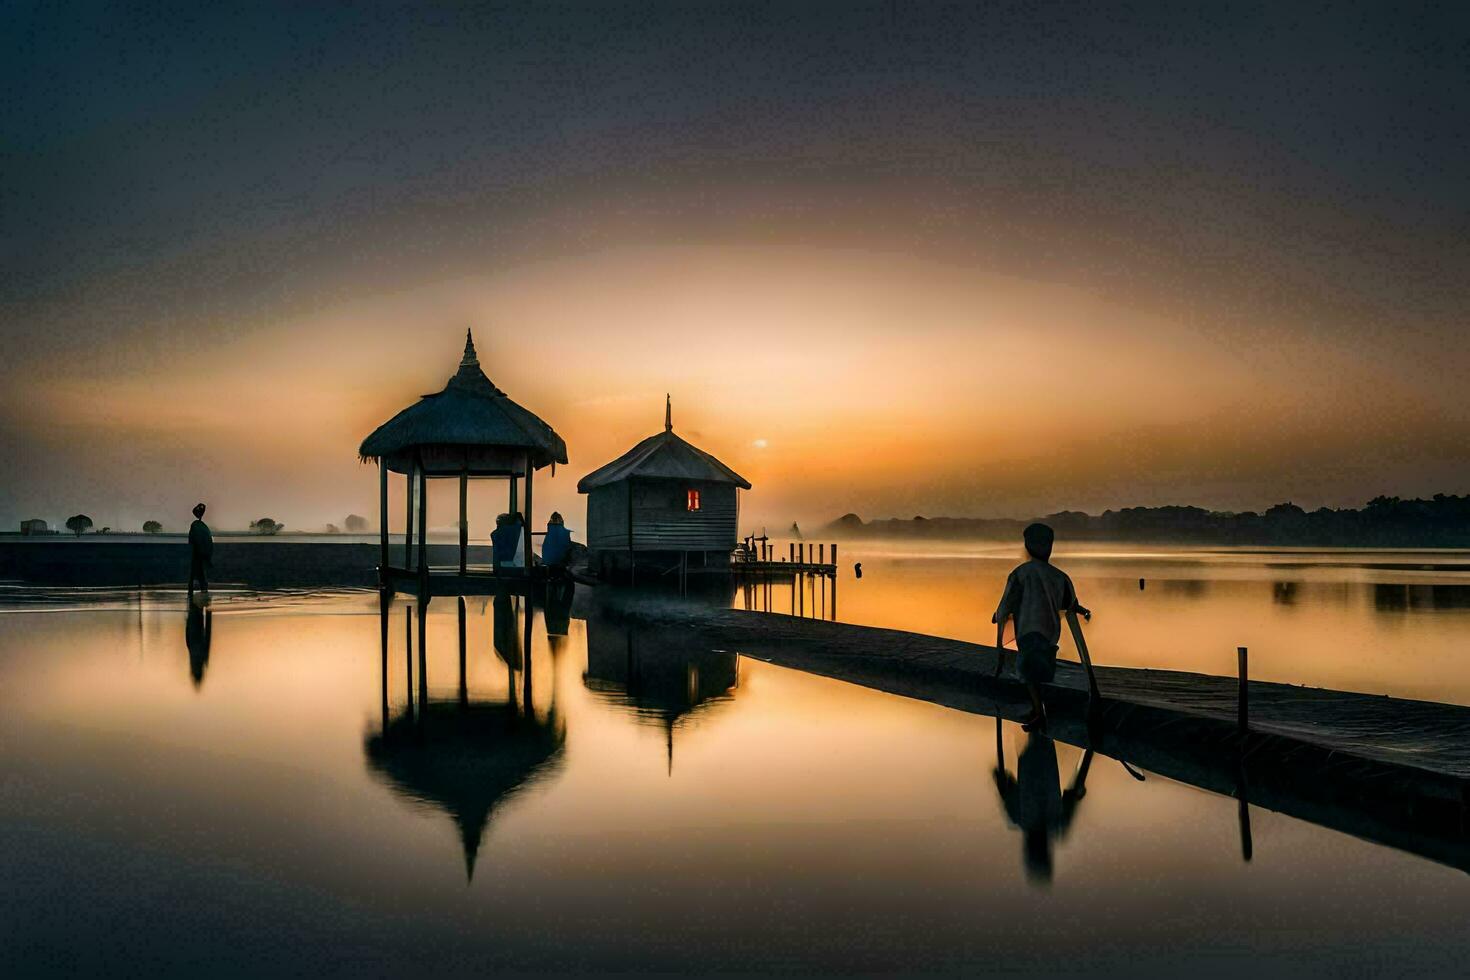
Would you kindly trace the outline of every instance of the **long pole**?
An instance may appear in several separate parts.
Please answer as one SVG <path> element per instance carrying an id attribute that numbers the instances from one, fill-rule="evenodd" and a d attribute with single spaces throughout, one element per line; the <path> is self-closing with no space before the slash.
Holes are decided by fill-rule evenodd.
<path id="1" fill-rule="evenodd" d="M 1092 706 L 1100 703 L 1101 696 L 1096 679 L 1094 670 L 1080 624 L 1074 611 L 1068 610 L 1066 614 L 1068 624 L 1081 659 L 1086 669 L 1089 688 L 1089 695 Z"/>

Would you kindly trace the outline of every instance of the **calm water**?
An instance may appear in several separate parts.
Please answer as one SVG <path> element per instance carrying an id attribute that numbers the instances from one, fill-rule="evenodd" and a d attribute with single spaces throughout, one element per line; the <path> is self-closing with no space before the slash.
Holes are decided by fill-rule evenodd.
<path id="1" fill-rule="evenodd" d="M 1260 679 L 1470 705 L 1470 551 L 1291 551 L 1213 550 L 1099 544 L 1058 551 L 1053 560 L 1073 577 L 1081 601 L 1095 612 L 1085 634 L 1095 663 L 1235 675 L 1238 645 L 1249 647 L 1251 676 Z M 1009 570 L 1023 558 L 1019 545 L 979 544 L 842 544 L 835 617 L 848 622 L 916 631 L 993 644 L 996 630 L 989 621 Z M 821 583 L 810 581 L 798 607 L 809 615 L 832 610 L 831 592 L 823 599 Z M 780 587 L 773 589 L 769 608 L 788 613 L 792 606 L 791 590 Z M 1076 659 L 1069 639 L 1063 640 L 1062 656 Z M 863 579 L 854 579 L 854 562 L 863 564 Z M 757 594 L 749 604 L 759 609 L 765 601 Z"/>
<path id="2" fill-rule="evenodd" d="M 1073 791 L 1082 753 L 1003 727 L 998 760 L 995 722 L 596 622 L 532 615 L 528 684 L 523 609 L 476 599 L 465 604 L 463 685 L 458 602 L 436 599 L 424 623 L 426 674 L 419 669 L 418 621 L 403 601 L 390 608 L 385 692 L 378 602 L 374 596 L 217 596 L 207 648 L 174 594 L 41 602 L 12 592 L 0 635 L 0 974 L 482 974 L 485 970 L 884 971 L 1164 974 L 1464 974 L 1470 882 L 1462 871 L 1253 808 L 1254 860 L 1242 861 L 1235 802 L 1153 776 L 1137 783 L 1113 759 L 1094 758 L 1080 795 Z M 1417 580 L 1402 602 L 1379 600 L 1370 569 L 1305 565 L 1278 576 L 1262 559 L 1092 558 L 1069 565 L 1098 614 L 1090 634 L 1101 659 L 1210 669 L 1232 660 L 1235 642 L 1259 644 L 1263 674 L 1279 649 L 1285 679 L 1467 695 L 1453 647 L 1466 611 L 1451 602 L 1416 601 Z M 839 586 L 841 618 L 983 637 L 1002 556 L 910 559 L 871 553 L 858 583 L 847 566 Z"/>

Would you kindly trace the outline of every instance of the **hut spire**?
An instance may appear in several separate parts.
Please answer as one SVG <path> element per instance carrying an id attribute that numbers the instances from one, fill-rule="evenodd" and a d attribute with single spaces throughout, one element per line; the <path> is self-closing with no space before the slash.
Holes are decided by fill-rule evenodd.
<path id="1" fill-rule="evenodd" d="M 460 367 L 478 366 L 478 360 L 472 336 L 472 330 L 467 327 L 466 336 L 466 342 L 464 352 Z"/>
<path id="2" fill-rule="evenodd" d="M 665 431 L 670 433 L 672 430 L 671 401 L 671 396 L 666 393 L 666 408 Z"/>

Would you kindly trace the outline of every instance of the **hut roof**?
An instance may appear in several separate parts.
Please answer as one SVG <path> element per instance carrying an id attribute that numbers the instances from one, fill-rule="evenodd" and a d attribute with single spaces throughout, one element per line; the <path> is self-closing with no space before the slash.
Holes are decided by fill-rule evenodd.
<path id="1" fill-rule="evenodd" d="M 743 489 L 751 489 L 750 483 L 716 458 L 677 436 L 672 429 L 670 402 L 666 401 L 666 418 L 664 431 L 644 439 L 623 455 L 582 478 L 577 487 L 579 493 L 587 493 L 598 487 L 635 477 L 646 478 L 667 478 L 733 484 Z"/>
<path id="2" fill-rule="evenodd" d="M 471 333 L 467 331 L 465 351 L 457 372 L 440 392 L 426 395 L 377 428 L 360 446 L 359 454 L 365 461 L 388 457 L 422 446 L 492 446 L 528 450 L 535 467 L 567 462 L 565 442 L 545 421 L 510 399 L 488 379 L 479 364 Z"/>

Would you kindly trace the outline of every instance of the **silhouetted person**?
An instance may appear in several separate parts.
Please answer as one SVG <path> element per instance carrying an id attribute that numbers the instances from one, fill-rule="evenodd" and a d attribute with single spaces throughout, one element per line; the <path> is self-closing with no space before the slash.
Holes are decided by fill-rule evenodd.
<path id="1" fill-rule="evenodd" d="M 555 568 L 563 568 L 569 557 L 571 549 L 571 535 L 564 522 L 562 515 L 558 512 L 553 512 L 550 516 L 543 541 L 541 557 L 543 564 Z"/>
<path id="2" fill-rule="evenodd" d="M 1087 751 L 1070 788 L 1065 792 L 1061 791 L 1055 746 L 1050 737 L 1032 732 L 1018 760 L 1016 777 L 1012 777 L 1005 769 L 1003 756 L 998 756 L 993 776 L 1008 819 L 1022 832 L 1023 861 L 1028 877 L 1037 882 L 1050 883 L 1053 873 L 1053 841 L 1064 837 L 1070 829 L 1080 802 L 1086 793 L 1085 781 L 1093 756 L 1092 750 Z"/>
<path id="3" fill-rule="evenodd" d="M 196 581 L 200 592 L 207 594 L 209 590 L 208 575 L 212 565 L 212 535 L 208 525 L 202 520 L 206 510 L 206 504 L 200 502 L 193 509 L 194 520 L 190 527 L 188 538 L 191 554 L 188 595 L 192 602 Z"/>
<path id="4" fill-rule="evenodd" d="M 1027 731 L 1045 724 L 1046 716 L 1039 685 L 1053 681 L 1063 612 L 1073 611 L 1090 620 L 1090 611 L 1079 604 L 1070 577 L 1049 563 L 1055 532 L 1046 524 L 1034 523 L 1024 529 L 1023 538 L 1030 560 L 1015 568 L 1008 577 L 1003 595 L 993 617 L 997 630 L 997 648 L 1003 648 L 1006 620 L 1014 619 L 1018 650 L 1017 669 L 1032 702 L 1032 713 L 1023 726 Z M 996 670 L 998 675 L 1004 655 L 1000 652 Z"/>
<path id="5" fill-rule="evenodd" d="M 189 654 L 190 674 L 196 689 L 202 685 L 203 676 L 208 665 L 212 635 L 212 612 L 201 609 L 190 603 L 187 613 L 186 624 L 186 645 Z"/>
<path id="6" fill-rule="evenodd" d="M 502 567 L 524 567 L 522 551 L 523 545 L 523 524 L 519 513 L 506 513 L 498 516 L 496 520 L 496 527 L 491 536 L 493 565 L 497 570 Z"/>

